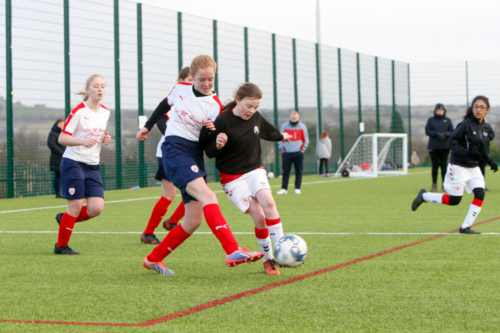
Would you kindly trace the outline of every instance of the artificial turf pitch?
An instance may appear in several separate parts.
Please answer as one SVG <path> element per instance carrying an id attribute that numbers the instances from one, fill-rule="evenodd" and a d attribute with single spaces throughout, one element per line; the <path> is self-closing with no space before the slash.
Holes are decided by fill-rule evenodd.
<path id="1" fill-rule="evenodd" d="M 47 197 L 0 200 L 0 332 L 286 332 L 337 332 L 360 331 L 422 332 L 499 331 L 500 327 L 500 218 L 500 176 L 488 171 L 485 204 L 476 222 L 490 221 L 475 227 L 482 235 L 449 235 L 437 237 L 431 233 L 445 233 L 456 229 L 461 225 L 473 197 L 466 194 L 458 208 L 425 203 L 415 212 L 411 211 L 410 204 L 420 188 L 431 186 L 429 169 L 415 169 L 408 176 L 382 177 L 374 179 L 326 179 L 315 176 L 304 177 L 301 195 L 274 195 L 286 233 L 299 233 L 308 243 L 309 255 L 304 265 L 297 269 L 281 269 L 281 276 L 265 276 L 261 261 L 232 268 L 225 267 L 223 250 L 205 223 L 164 262 L 177 274 L 165 277 L 142 267 L 143 259 L 154 246 L 140 243 L 140 235 L 161 192 L 160 188 L 106 192 L 107 203 L 101 216 L 84 223 L 77 223 L 69 246 L 81 252 L 81 256 L 59 256 L 52 254 L 58 228 L 54 216 L 65 208 L 54 208 L 4 213 L 9 211 L 65 205 L 65 201 Z M 258 250 L 252 219 L 240 213 L 222 193 L 217 193 L 221 209 L 238 241 L 253 250 Z M 18 323 L 1 321 L 6 320 L 48 321 L 54 323 Z M 125 326 L 89 326 L 66 323 L 93 324 L 129 325 Z M 181 198 L 177 197 L 166 216 L 172 213 Z M 319 271 L 319 274 L 302 279 L 303 275 Z M 271 185 L 280 185 L 280 179 L 273 179 Z M 209 184 L 215 190 L 220 191 L 219 184 Z M 320 271 L 337 266 L 333 271 Z M 161 240 L 166 234 L 158 232 Z"/>

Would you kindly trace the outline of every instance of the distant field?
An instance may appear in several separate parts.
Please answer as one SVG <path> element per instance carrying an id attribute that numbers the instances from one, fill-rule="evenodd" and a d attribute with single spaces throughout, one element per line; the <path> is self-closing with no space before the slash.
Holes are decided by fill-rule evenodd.
<path id="1" fill-rule="evenodd" d="M 77 224 L 70 245 L 83 254 L 79 256 L 57 256 L 52 253 L 58 230 L 54 217 L 66 202 L 48 197 L 0 200 L 0 332 L 361 332 L 498 332 L 500 325 L 499 255 L 500 251 L 500 175 L 488 171 L 485 203 L 476 223 L 486 222 L 475 227 L 483 235 L 440 235 L 460 228 L 473 196 L 466 195 L 457 208 L 424 203 L 415 213 L 409 207 L 420 187 L 431 187 L 429 169 L 418 168 L 408 175 L 373 179 L 327 179 L 306 175 L 301 195 L 275 195 L 286 233 L 301 235 L 309 245 L 309 255 L 305 264 L 297 269 L 281 269 L 281 276 L 266 276 L 260 262 L 229 268 L 224 265 L 224 253 L 205 223 L 164 262 L 177 274 L 163 277 L 142 267 L 143 259 L 154 247 L 140 243 L 139 239 L 161 190 L 157 188 L 106 192 L 106 205 L 102 215 L 90 221 Z M 222 211 L 238 241 L 253 250 L 258 250 L 251 218 L 240 213 L 220 192 L 218 197 Z M 4 320 L 48 321 L 48 323 L 17 323 Z M 277 191 L 281 180 L 275 179 L 270 182 Z M 220 185 L 212 183 L 211 188 L 220 191 Z M 166 233 L 158 232 L 157 236 L 162 240 Z"/>

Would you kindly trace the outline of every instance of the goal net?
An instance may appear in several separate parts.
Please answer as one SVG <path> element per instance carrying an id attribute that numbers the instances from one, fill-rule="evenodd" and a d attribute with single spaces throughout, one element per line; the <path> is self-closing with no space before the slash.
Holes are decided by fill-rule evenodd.
<path id="1" fill-rule="evenodd" d="M 376 177 L 382 174 L 407 174 L 407 162 L 408 158 L 407 145 L 407 134 L 401 134 L 377 133 L 375 134 L 365 134 L 360 136 L 355 143 L 344 160 L 341 163 L 334 176 L 341 177 L 343 172 L 346 177 L 348 172 L 349 177 Z"/>

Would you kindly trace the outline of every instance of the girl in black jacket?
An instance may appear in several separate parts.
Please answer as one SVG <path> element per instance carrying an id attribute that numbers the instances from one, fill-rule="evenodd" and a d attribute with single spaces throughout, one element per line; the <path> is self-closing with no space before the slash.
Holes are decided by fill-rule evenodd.
<path id="1" fill-rule="evenodd" d="M 450 162 L 443 186 L 446 191 L 451 194 L 428 193 L 422 188 L 412 203 L 412 210 L 414 211 L 424 202 L 430 202 L 449 205 L 459 205 L 465 188 L 468 194 L 474 193 L 474 199 L 470 207 L 466 217 L 459 231 L 463 234 L 480 234 L 470 228 L 474 222 L 481 210 L 485 194 L 485 182 L 479 166 L 480 161 L 486 161 L 494 172 L 498 171 L 498 166 L 492 160 L 488 153 L 487 147 L 489 134 L 488 131 L 489 127 L 484 126 L 484 119 L 489 110 L 490 105 L 487 97 L 482 96 L 478 96 L 473 99 L 472 105 L 468 108 L 463 122 L 459 124 L 450 137 L 448 146 L 452 151 Z"/>
<path id="2" fill-rule="evenodd" d="M 59 117 L 54 124 L 48 136 L 47 145 L 51 151 L 50 160 L 50 170 L 55 172 L 53 183 L 56 195 L 56 198 L 62 198 L 61 187 L 61 178 L 60 167 L 62 156 L 64 152 L 66 147 L 58 142 L 58 139 L 65 121 L 65 120 Z"/>
<path id="3" fill-rule="evenodd" d="M 434 116 L 428 119 L 425 129 L 426 133 L 429 137 L 428 148 L 432 163 L 432 185 L 431 192 L 437 192 L 437 179 L 439 166 L 441 169 L 442 182 L 444 182 L 449 152 L 450 151 L 447 145 L 448 140 L 454 129 L 451 119 L 446 117 L 446 111 L 444 105 L 440 103 L 438 103 L 435 108 L 434 112 Z"/>

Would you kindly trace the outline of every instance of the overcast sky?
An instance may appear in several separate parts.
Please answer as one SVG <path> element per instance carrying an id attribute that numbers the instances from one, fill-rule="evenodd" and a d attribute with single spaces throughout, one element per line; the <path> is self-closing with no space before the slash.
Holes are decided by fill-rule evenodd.
<path id="1" fill-rule="evenodd" d="M 320 0 L 321 40 L 323 44 L 344 48 L 354 51 L 407 62 L 431 62 L 500 59 L 500 44 L 496 41 L 500 28 L 500 1 L 486 0 L 465 1 L 457 0 Z M 234 0 L 143 0 L 142 3 L 205 17 L 308 41 L 316 42 L 316 0 L 254 0 L 250 1 Z"/>

